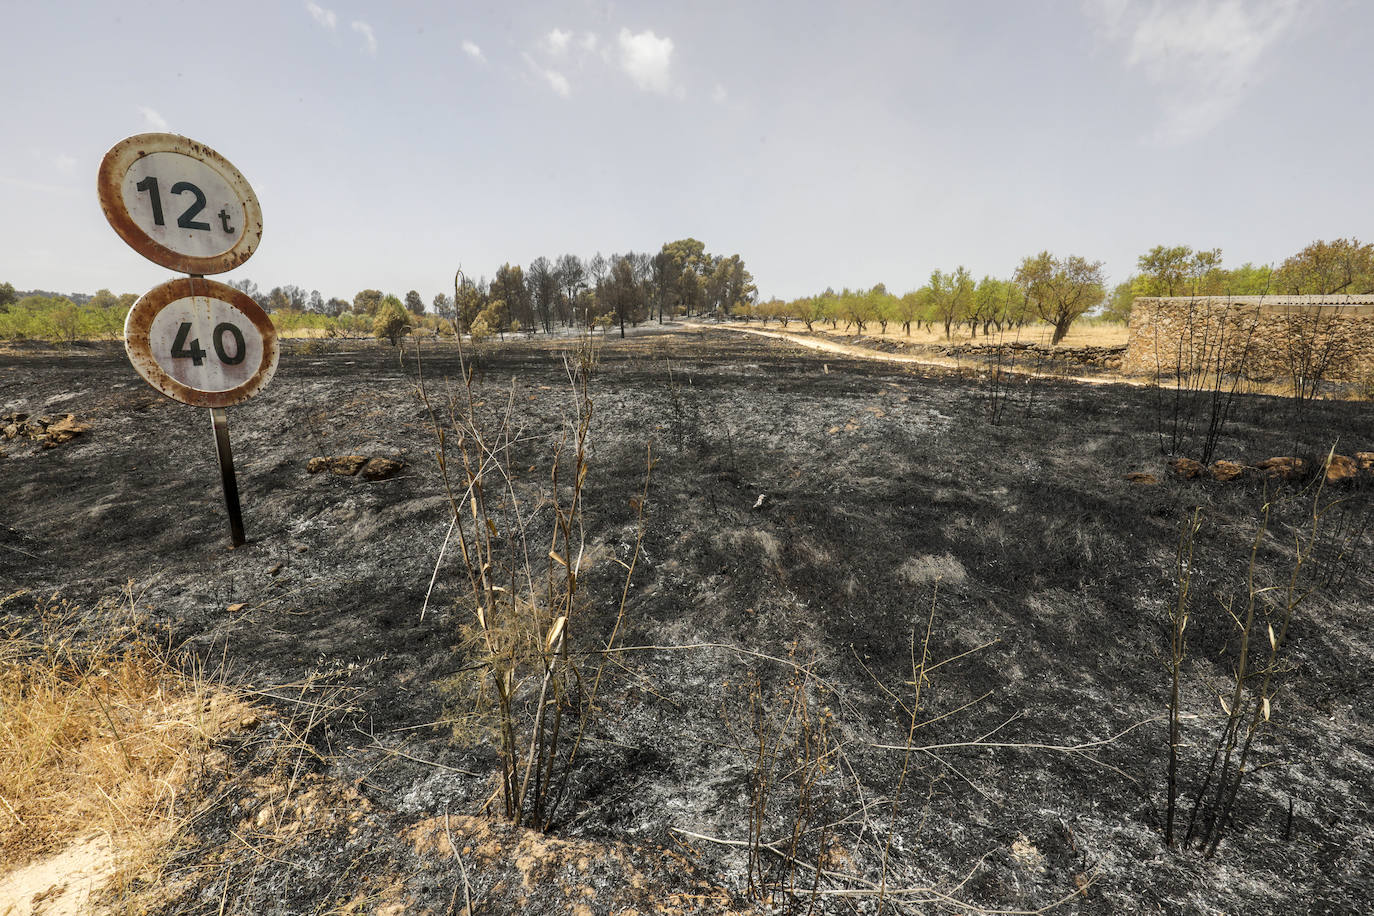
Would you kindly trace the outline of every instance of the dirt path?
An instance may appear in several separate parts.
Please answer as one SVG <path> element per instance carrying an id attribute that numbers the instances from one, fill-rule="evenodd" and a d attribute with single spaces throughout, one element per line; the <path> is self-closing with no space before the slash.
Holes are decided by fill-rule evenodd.
<path id="1" fill-rule="evenodd" d="M 685 322 L 680 325 L 682 329 L 731 331 L 781 340 L 811 349 L 845 356 L 899 364 L 928 366 L 952 369 L 960 368 L 963 364 L 947 357 L 934 357 L 887 353 L 853 345 L 834 342 L 782 331 L 771 331 L 723 324 L 707 325 L 691 322 Z M 1137 387 L 1147 387 L 1146 383 L 1117 376 L 1097 375 L 1077 375 L 1071 376 L 1048 372 L 1018 370 L 1008 370 L 1008 374 L 1036 378 L 1050 378 L 1096 385 L 1109 385 L 1116 384 Z"/>
<path id="2" fill-rule="evenodd" d="M 114 873 L 115 855 L 106 837 L 94 836 L 73 844 L 60 853 L 11 872 L 0 879 L 0 916 L 29 916 L 40 913 L 46 916 L 75 916 L 90 912 L 88 906 L 92 894 L 105 884 Z"/>

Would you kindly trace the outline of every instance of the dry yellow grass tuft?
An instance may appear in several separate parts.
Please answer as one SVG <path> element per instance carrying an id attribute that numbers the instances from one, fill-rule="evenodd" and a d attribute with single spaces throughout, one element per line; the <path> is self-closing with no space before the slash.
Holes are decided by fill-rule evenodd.
<path id="1" fill-rule="evenodd" d="M 21 591 L 0 600 L 0 820 L 0 876 L 97 833 L 108 838 L 120 864 L 113 878 L 128 880 L 156 866 L 160 853 L 183 826 L 191 777 L 205 762 L 215 736 L 251 717 L 251 709 L 221 686 L 175 665 L 170 652 L 154 643 L 136 620 L 105 629 L 100 637 L 82 636 L 79 616 L 68 602 L 41 598 L 20 612 L 15 605 L 26 597 Z"/>

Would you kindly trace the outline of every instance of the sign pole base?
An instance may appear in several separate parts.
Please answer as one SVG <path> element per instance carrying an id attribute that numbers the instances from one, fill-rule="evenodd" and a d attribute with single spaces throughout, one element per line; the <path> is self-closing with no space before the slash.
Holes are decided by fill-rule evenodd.
<path id="1" fill-rule="evenodd" d="M 210 408 L 212 424 L 214 431 L 226 505 L 229 515 L 232 547 L 237 548 L 245 543 L 245 538 L 239 498 L 227 424 L 227 416 L 224 408 Z"/>

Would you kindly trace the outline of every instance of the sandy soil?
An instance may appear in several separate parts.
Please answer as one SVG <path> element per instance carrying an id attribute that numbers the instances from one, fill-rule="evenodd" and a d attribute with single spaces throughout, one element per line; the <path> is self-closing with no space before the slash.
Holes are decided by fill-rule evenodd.
<path id="1" fill-rule="evenodd" d="M 1374 679 L 1368 484 L 1350 486 L 1332 516 L 1331 574 L 1293 623 L 1291 669 L 1229 835 L 1214 858 L 1167 848 L 1161 839 L 1167 681 L 1160 662 L 1179 525 L 1195 505 L 1203 508 L 1195 647 L 1185 683 L 1191 743 L 1213 724 L 1231 626 L 1219 600 L 1241 588 L 1264 482 L 1181 481 L 1166 470 L 1158 429 L 1172 417 L 1156 391 L 1025 378 L 1004 386 L 926 366 L 882 363 L 711 329 L 607 339 L 594 384 L 595 427 L 586 516 L 600 563 L 586 578 L 595 635 L 610 618 L 623 580 L 611 558 L 629 556 L 646 445 L 657 455 L 643 551 L 627 609 L 626 653 L 554 834 L 633 862 L 591 872 L 525 869 L 494 855 L 477 862 L 468 888 L 490 912 L 572 912 L 568 894 L 591 888 L 593 912 L 674 899 L 679 912 L 744 905 L 751 800 L 750 709 L 783 709 L 804 666 L 806 696 L 831 712 L 838 750 L 816 785 L 803 852 L 830 869 L 817 912 L 872 912 L 871 881 L 899 888 L 912 913 L 937 907 L 927 887 L 971 906 L 1028 911 L 1062 899 L 1064 913 L 1360 913 L 1374 888 Z M 57 592 L 89 606 L 134 578 L 158 624 L 280 715 L 253 734 L 225 741 L 220 805 L 197 821 L 161 890 L 164 912 L 302 913 L 365 900 L 443 913 L 464 891 L 451 854 L 414 838 L 452 813 L 475 836 L 494 786 L 492 747 L 449 730 L 455 699 L 443 686 L 469 662 L 457 631 L 470 617 L 457 567 L 441 568 L 423 620 L 420 613 L 449 520 L 427 415 L 414 395 L 415 361 L 381 344 L 329 342 L 304 354 L 288 349 L 270 389 L 229 414 L 250 543 L 229 551 L 208 419 L 147 389 L 117 352 L 0 354 L 0 413 L 75 413 L 91 430 L 57 449 L 6 441 L 0 465 L 0 584 Z M 1217 456 L 1252 462 L 1274 455 L 1374 448 L 1374 407 L 1356 402 L 1306 405 L 1248 396 L 1236 403 Z M 522 340 L 480 356 L 480 397 L 496 405 L 514 394 L 524 464 L 543 468 L 567 412 L 560 352 Z M 935 608 L 930 657 L 943 663 L 922 688 L 922 751 L 906 759 L 912 637 Z M 347 453 L 400 458 L 407 470 L 385 482 L 306 472 L 309 457 Z M 1286 500 L 1261 559 L 1265 576 L 1280 576 L 1302 508 Z M 761 820 L 765 840 L 787 837 L 797 794 L 783 782 Z M 260 819 L 285 781 L 313 786 L 320 801 Z M 424 359 L 426 377 L 457 376 L 452 345 L 436 344 Z M 282 755 L 264 739 L 294 723 L 311 749 Z M 1197 785 L 1206 762 L 1188 755 L 1182 784 Z M 1155 474 L 1154 486 L 1124 480 L 1131 470 Z"/>
<path id="2" fill-rule="evenodd" d="M 116 862 L 113 850 L 105 837 L 97 836 L 81 840 L 60 853 L 14 871 L 0 878 L 0 916 L 79 916 L 92 912 L 92 896 L 112 877 Z"/>

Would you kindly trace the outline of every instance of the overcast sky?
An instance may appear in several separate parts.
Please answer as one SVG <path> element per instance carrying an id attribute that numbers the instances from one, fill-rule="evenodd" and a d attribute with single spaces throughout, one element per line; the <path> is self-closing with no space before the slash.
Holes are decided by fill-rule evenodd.
<path id="1" fill-rule="evenodd" d="M 57 291 L 140 293 L 173 275 L 129 250 L 103 219 L 94 183 L 102 154 L 124 136 L 149 131 L 178 132 L 216 148 L 245 174 L 263 205 L 264 239 L 250 262 L 219 279 L 251 278 L 264 288 L 289 283 L 350 299 L 360 289 L 450 291 L 457 266 L 474 276 L 540 256 L 658 250 L 663 242 L 692 235 L 715 254 L 740 253 L 766 298 L 884 282 L 897 293 L 920 286 L 935 267 L 1008 277 L 1022 257 L 1044 249 L 1104 261 L 1112 283 L 1127 277 L 1140 253 L 1160 243 L 1222 248 L 1226 264 L 1277 262 L 1316 238 L 1369 237 L 1374 191 L 1370 178 L 1373 4 L 1362 0 L 918 0 L 906 2 L 374 2 L 351 0 L 209 3 L 0 0 L 5 52 L 0 78 L 0 281 Z"/>

